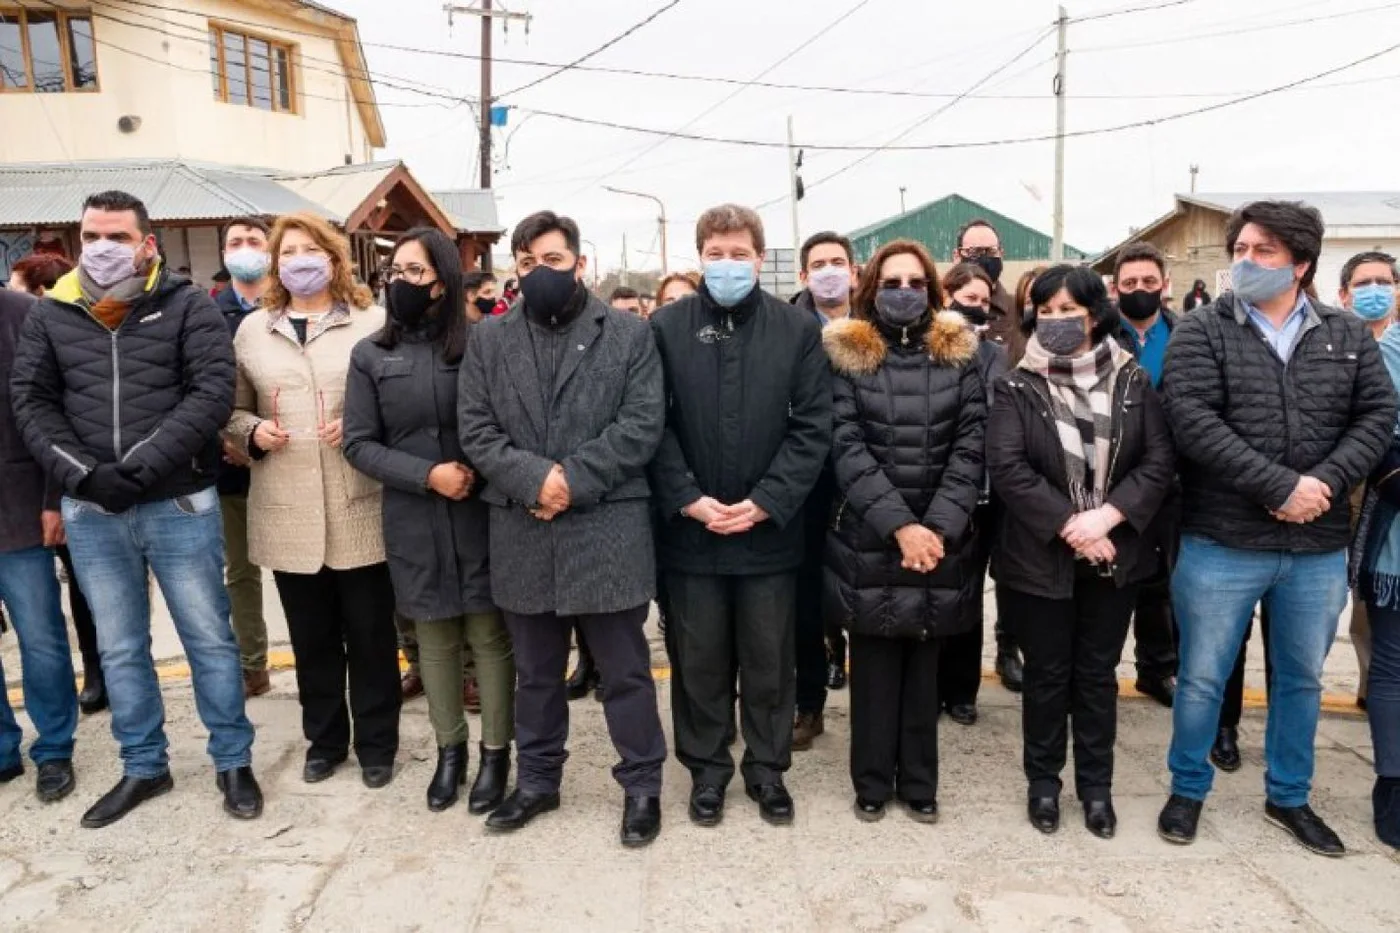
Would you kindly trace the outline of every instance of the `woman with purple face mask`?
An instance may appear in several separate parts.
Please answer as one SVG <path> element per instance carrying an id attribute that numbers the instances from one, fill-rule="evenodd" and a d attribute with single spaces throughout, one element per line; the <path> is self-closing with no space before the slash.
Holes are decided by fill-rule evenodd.
<path id="1" fill-rule="evenodd" d="M 348 368 L 354 345 L 381 330 L 385 316 L 364 286 L 354 283 L 347 240 L 317 216 L 300 213 L 279 218 L 270 237 L 272 283 L 261 308 L 246 317 L 235 338 L 237 369 L 235 411 L 226 431 L 246 447 L 252 460 L 248 510 L 249 558 L 255 565 L 272 569 L 289 626 L 308 748 L 302 778 L 309 783 L 325 780 L 348 756 L 352 740 L 366 786 L 380 788 L 392 780 L 401 702 L 393 594 L 382 535 L 380 484 L 352 468 L 341 451 L 342 413 Z"/>

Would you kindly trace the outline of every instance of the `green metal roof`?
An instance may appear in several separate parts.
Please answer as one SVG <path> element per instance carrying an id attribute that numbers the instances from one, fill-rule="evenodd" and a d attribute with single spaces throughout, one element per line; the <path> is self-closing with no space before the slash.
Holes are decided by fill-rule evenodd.
<path id="1" fill-rule="evenodd" d="M 957 194 L 952 194 L 849 233 L 859 262 L 867 262 L 880 246 L 894 239 L 907 238 L 923 243 L 937 262 L 946 262 L 952 254 L 958 229 L 968 221 L 979 218 L 989 221 L 997 230 L 1007 260 L 1041 261 L 1049 258 L 1052 242 L 1051 237 Z M 1066 259 L 1083 260 L 1089 258 L 1087 253 L 1065 244 Z"/>

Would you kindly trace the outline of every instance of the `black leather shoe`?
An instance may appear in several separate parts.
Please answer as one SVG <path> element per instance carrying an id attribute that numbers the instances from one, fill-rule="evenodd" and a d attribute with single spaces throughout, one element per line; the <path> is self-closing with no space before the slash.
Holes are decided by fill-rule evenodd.
<path id="1" fill-rule="evenodd" d="M 871 800 L 857 796 L 854 805 L 855 815 L 864 822 L 877 822 L 885 817 L 886 807 L 886 802 Z"/>
<path id="2" fill-rule="evenodd" d="M 722 821 L 725 801 L 725 790 L 717 786 L 706 784 L 697 784 L 692 789 L 688 810 L 691 821 L 701 826 L 712 827 L 717 825 Z"/>
<path id="3" fill-rule="evenodd" d="M 1381 842 L 1395 849 L 1400 849 L 1400 778 L 1378 777 L 1372 789 L 1373 821 L 1375 833 Z"/>
<path id="4" fill-rule="evenodd" d="M 250 766 L 245 766 L 218 773 L 217 784 L 224 796 L 224 810 L 233 817 L 246 820 L 257 819 L 263 812 L 263 795 Z"/>
<path id="5" fill-rule="evenodd" d="M 923 800 L 908 800 L 904 802 L 906 810 L 911 818 L 918 822 L 930 824 L 938 822 L 939 814 L 936 800 L 930 799 Z"/>
<path id="6" fill-rule="evenodd" d="M 793 822 L 795 811 L 793 800 L 782 783 L 771 783 L 747 787 L 747 793 L 750 798 L 759 804 L 760 814 L 765 821 L 773 825 L 787 825 Z"/>
<path id="7" fill-rule="evenodd" d="M 84 714 L 93 714 L 109 708 L 109 702 L 104 679 L 99 663 L 96 659 L 85 659 L 83 687 L 78 696 L 79 709 Z"/>
<path id="8" fill-rule="evenodd" d="M 76 786 L 74 771 L 71 759 L 46 761 L 39 764 L 36 783 L 36 794 L 41 801 L 47 803 L 59 801 L 69 795 Z"/>
<path id="9" fill-rule="evenodd" d="M 827 669 L 827 689 L 835 691 L 843 690 L 847 685 L 847 675 L 844 666 L 835 662 L 829 662 Z"/>
<path id="10" fill-rule="evenodd" d="M 175 785 L 170 774 L 167 772 L 159 776 L 151 778 L 124 777 L 106 794 L 82 816 L 81 825 L 85 828 L 101 828 L 118 821 L 142 803 L 172 790 Z"/>
<path id="11" fill-rule="evenodd" d="M 1238 730 L 1233 727 L 1224 727 L 1219 729 L 1216 739 L 1210 752 L 1211 761 L 1220 769 L 1227 772 L 1234 772 L 1240 770 L 1242 762 L 1241 755 L 1238 745 Z"/>
<path id="12" fill-rule="evenodd" d="M 332 776 L 340 765 L 346 761 L 346 757 L 342 756 L 335 758 L 308 757 L 304 765 L 302 778 L 305 783 L 318 783 L 326 780 Z"/>
<path id="13" fill-rule="evenodd" d="M 625 800 L 620 835 L 620 840 L 623 846 L 633 848 L 646 846 L 656 839 L 659 834 L 661 826 L 661 809 L 659 797 L 635 797 L 627 796 Z"/>
<path id="14" fill-rule="evenodd" d="M 1046 834 L 1052 834 L 1058 831 L 1060 820 L 1060 811 L 1058 797 L 1031 797 L 1028 801 L 1028 818 L 1032 825 L 1039 831 Z"/>
<path id="15" fill-rule="evenodd" d="M 1104 839 L 1112 839 L 1116 832 L 1117 819 L 1111 800 L 1087 800 L 1083 802 L 1085 826 L 1093 834 Z"/>
<path id="16" fill-rule="evenodd" d="M 0 770 L 0 784 L 4 783 L 8 783 L 18 778 L 23 775 L 25 769 L 22 760 L 12 766 Z"/>
<path id="17" fill-rule="evenodd" d="M 1195 841 L 1203 802 L 1172 794 L 1158 817 L 1158 836 L 1171 843 L 1181 845 L 1188 845 Z"/>
<path id="18" fill-rule="evenodd" d="M 1139 676 L 1136 681 L 1135 688 L 1138 692 L 1152 698 L 1165 707 L 1169 708 L 1173 706 L 1176 687 L 1176 678 L 1172 676 L 1159 677 L 1155 676 Z"/>
<path id="19" fill-rule="evenodd" d="M 591 655 L 581 649 L 578 653 L 578 663 L 566 682 L 567 697 L 571 700 L 582 699 L 598 688 L 601 679 Z"/>
<path id="20" fill-rule="evenodd" d="M 507 832 L 521 829 L 539 815 L 559 809 L 560 798 L 558 793 L 535 794 L 518 788 L 487 818 L 485 824 L 487 829 L 499 832 Z"/>
<path id="21" fill-rule="evenodd" d="M 978 712 L 975 704 L 950 704 L 947 709 L 949 717 L 955 722 L 964 726 L 970 726 L 975 725 L 978 719 Z"/>
<path id="22" fill-rule="evenodd" d="M 468 764 L 468 756 L 466 742 L 439 748 L 437 765 L 427 790 L 427 806 L 430 811 L 439 812 L 447 809 L 457 802 L 459 794 L 459 788 L 466 783 Z"/>
<path id="23" fill-rule="evenodd" d="M 388 765 L 378 765 L 362 766 L 361 773 L 363 785 L 371 789 L 380 789 L 391 783 L 394 773 L 393 764 Z"/>
<path id="24" fill-rule="evenodd" d="M 995 666 L 997 674 L 1003 686 L 1010 692 L 1021 693 L 1023 689 L 1023 669 L 1021 660 L 1015 652 L 998 653 Z"/>
<path id="25" fill-rule="evenodd" d="M 1266 801 L 1265 813 L 1267 821 L 1289 832 L 1301 846 L 1317 854 L 1332 857 L 1341 857 L 1345 855 L 1345 847 L 1339 838 L 1307 804 L 1297 807 L 1285 808 Z"/>
<path id="26" fill-rule="evenodd" d="M 500 806 L 506 796 L 511 762 L 511 752 L 509 746 L 499 749 L 488 749 L 483 745 L 479 745 L 480 765 L 478 774 L 469 793 L 468 810 L 471 814 L 478 815 L 488 813 Z"/>

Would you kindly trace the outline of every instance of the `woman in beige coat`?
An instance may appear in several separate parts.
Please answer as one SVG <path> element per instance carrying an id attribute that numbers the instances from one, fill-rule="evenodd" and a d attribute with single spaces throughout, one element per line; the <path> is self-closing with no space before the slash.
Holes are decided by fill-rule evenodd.
<path id="1" fill-rule="evenodd" d="M 256 566 L 272 568 L 289 627 L 308 749 L 302 777 L 308 784 L 325 780 L 347 758 L 352 738 L 365 785 L 377 789 L 392 780 L 400 706 L 393 593 L 382 539 L 380 485 L 352 468 L 341 453 L 342 412 L 348 366 L 354 345 L 382 328 L 385 314 L 353 280 L 347 241 L 315 215 L 295 214 L 278 219 L 270 240 L 273 282 L 263 306 L 244 321 L 236 335 L 237 390 L 229 432 L 247 445 L 253 461 L 249 505 L 249 556 Z M 346 706 L 347 672 L 351 707 Z"/>

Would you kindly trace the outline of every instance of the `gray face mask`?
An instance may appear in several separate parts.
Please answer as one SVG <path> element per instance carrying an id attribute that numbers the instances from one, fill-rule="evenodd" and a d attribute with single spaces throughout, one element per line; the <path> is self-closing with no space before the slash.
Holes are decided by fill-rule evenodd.
<path id="1" fill-rule="evenodd" d="M 1052 318 L 1038 314 L 1035 327 L 1035 334 L 1043 349 L 1051 355 L 1063 357 L 1075 355 L 1086 336 L 1085 324 L 1088 317 Z"/>

